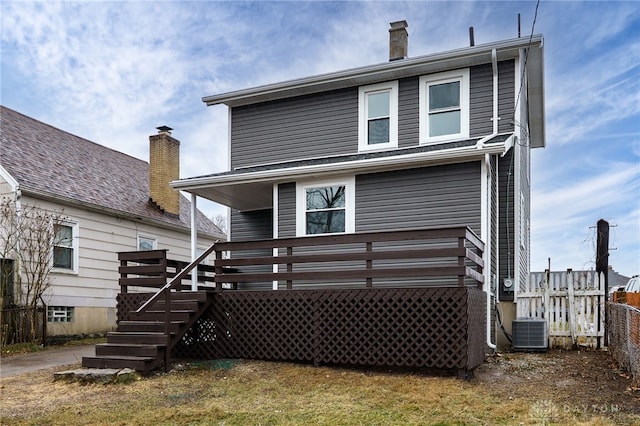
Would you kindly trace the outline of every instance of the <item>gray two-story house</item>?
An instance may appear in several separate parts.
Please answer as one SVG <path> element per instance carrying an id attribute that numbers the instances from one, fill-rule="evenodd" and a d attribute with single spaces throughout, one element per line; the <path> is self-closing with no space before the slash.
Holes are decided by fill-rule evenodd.
<path id="1" fill-rule="evenodd" d="M 495 42 L 412 58 L 408 56 L 406 21 L 391 23 L 389 62 L 204 97 L 206 105 L 227 104 L 229 116 L 229 171 L 174 181 L 172 187 L 191 193 L 193 204 L 199 196 L 229 206 L 230 233 L 228 242 L 215 244 L 215 288 L 200 296 L 210 303 L 196 323 L 172 350 L 173 355 L 291 360 L 331 364 L 395 365 L 452 368 L 465 373 L 482 363 L 486 349 L 496 344 L 495 305 L 500 302 L 505 325 L 515 315 L 514 296 L 529 275 L 530 149 L 545 147 L 543 59 L 543 37 L 538 35 Z"/>

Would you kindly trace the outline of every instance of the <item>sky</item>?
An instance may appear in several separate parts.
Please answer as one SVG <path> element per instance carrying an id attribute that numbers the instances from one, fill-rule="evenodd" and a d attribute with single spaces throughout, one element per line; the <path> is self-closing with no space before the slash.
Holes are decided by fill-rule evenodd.
<path id="1" fill-rule="evenodd" d="M 545 62 L 546 148 L 532 151 L 531 270 L 543 271 L 550 262 L 552 270 L 595 268 L 596 222 L 603 218 L 611 224 L 609 264 L 625 276 L 640 274 L 640 2 L 540 1 L 536 15 L 536 2 L 526 1 L 349 1 L 345 2 L 311 1 L 252 2 L 248 1 L 135 1 L 30 2 L 1 0 L 1 25 L 1 104 L 81 137 L 148 161 L 148 138 L 161 124 L 174 128 L 173 136 L 181 141 L 181 178 L 228 171 L 227 133 L 229 116 L 225 106 L 206 107 L 201 97 L 297 78 L 388 61 L 388 23 L 405 19 L 408 23 L 410 58 L 469 46 L 469 27 L 473 25 L 476 45 L 517 37 L 517 14 L 521 13 L 521 35 L 527 38 L 532 32 L 544 35 Z M 223 207 L 200 200 L 198 206 L 210 216 L 227 212 Z"/>

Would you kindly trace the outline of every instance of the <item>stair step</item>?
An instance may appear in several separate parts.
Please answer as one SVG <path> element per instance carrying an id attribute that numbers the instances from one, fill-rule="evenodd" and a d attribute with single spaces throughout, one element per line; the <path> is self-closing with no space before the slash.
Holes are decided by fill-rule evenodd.
<path id="1" fill-rule="evenodd" d="M 167 341 L 167 336 L 165 336 L 163 332 L 121 332 L 117 331 L 107 333 L 107 343 L 120 344 L 147 344 L 166 345 Z"/>
<path id="2" fill-rule="evenodd" d="M 196 300 L 202 302 L 206 302 L 208 297 L 207 292 L 201 291 L 196 292 L 186 291 L 179 292 L 171 292 L 171 300 Z M 164 296 L 161 296 L 159 300 L 164 300 Z"/>
<path id="3" fill-rule="evenodd" d="M 154 369 L 160 361 L 159 358 L 153 357 L 131 356 L 97 356 L 93 357 L 83 357 L 82 362 L 82 366 L 86 368 L 97 368 L 101 369 L 108 368 L 130 368 L 142 372 L 148 372 Z"/>
<path id="4" fill-rule="evenodd" d="M 102 343 L 96 345 L 95 351 L 96 357 L 111 356 L 130 356 L 151 357 L 155 357 L 159 355 L 163 355 L 162 349 L 164 349 L 165 345 L 134 344 L 129 343 Z"/>
<path id="5" fill-rule="evenodd" d="M 195 300 L 172 300 L 171 303 L 171 311 L 190 311 L 197 312 L 203 302 L 199 302 Z M 150 306 L 149 310 L 154 311 L 164 311 L 165 304 L 164 301 L 159 301 Z"/>
<path id="6" fill-rule="evenodd" d="M 124 332 L 164 332 L 165 328 L 165 325 L 163 321 L 120 321 L 118 325 L 117 331 Z M 175 333 L 179 331 L 180 327 L 185 325 L 185 321 L 171 321 L 169 329 L 170 332 Z"/>
<path id="7" fill-rule="evenodd" d="M 140 321 L 164 321 L 165 315 L 165 310 L 151 310 L 137 314 L 132 312 L 129 316 L 130 319 Z M 187 322 L 196 311 L 188 310 L 171 310 L 170 315 L 171 321 L 182 321 Z"/>

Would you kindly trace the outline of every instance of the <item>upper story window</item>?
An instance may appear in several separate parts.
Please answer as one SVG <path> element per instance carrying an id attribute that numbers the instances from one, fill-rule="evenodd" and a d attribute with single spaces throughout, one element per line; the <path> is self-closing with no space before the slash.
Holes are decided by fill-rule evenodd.
<path id="1" fill-rule="evenodd" d="M 469 69 L 463 69 L 420 77 L 420 120 L 420 140 L 422 144 L 434 143 L 458 139 L 465 139 L 469 137 Z"/>
<path id="2" fill-rule="evenodd" d="M 354 232 L 354 177 L 344 180 L 329 182 L 318 182 L 303 184 L 298 184 L 296 193 L 297 217 L 297 236 L 324 234 L 349 233 Z"/>
<path id="3" fill-rule="evenodd" d="M 63 223 L 54 225 L 53 257 L 52 264 L 55 271 L 60 272 L 64 271 L 78 273 L 78 247 L 77 243 L 78 239 L 78 227 L 77 223 L 65 222 Z"/>
<path id="4" fill-rule="evenodd" d="M 368 86 L 360 87 L 359 92 L 359 151 L 374 150 L 393 148 L 397 148 L 398 136 L 398 82 L 394 81 Z"/>
<path id="5" fill-rule="evenodd" d="M 138 250 L 140 251 L 155 250 L 157 247 L 157 240 L 156 238 L 140 235 L 139 234 L 137 238 L 138 242 Z"/>

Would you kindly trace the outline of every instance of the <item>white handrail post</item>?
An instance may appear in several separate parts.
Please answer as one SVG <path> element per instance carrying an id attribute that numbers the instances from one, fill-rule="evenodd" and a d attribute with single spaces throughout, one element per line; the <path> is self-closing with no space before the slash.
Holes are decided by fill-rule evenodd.
<path id="1" fill-rule="evenodd" d="M 191 196 L 191 258 L 192 263 L 198 256 L 197 255 L 197 198 L 196 194 L 192 193 Z M 197 266 L 192 269 L 191 275 L 192 279 L 191 288 L 192 291 L 197 291 L 198 287 L 198 275 Z"/>

